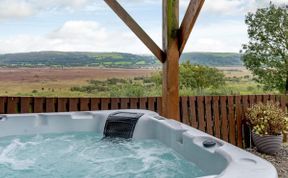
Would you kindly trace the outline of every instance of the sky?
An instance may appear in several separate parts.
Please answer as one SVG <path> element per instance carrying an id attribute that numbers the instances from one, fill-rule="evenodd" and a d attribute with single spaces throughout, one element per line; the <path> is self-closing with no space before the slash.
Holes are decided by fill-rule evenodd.
<path id="1" fill-rule="evenodd" d="M 82 51 L 105 52 L 126 52 L 138 54 L 151 54 L 147 48 L 142 43 L 114 13 L 102 0 L 0 0 L 0 54 L 8 53 L 38 51 Z M 270 0 L 206 0 L 185 49 L 185 52 L 239 52 L 242 45 L 248 41 L 247 32 L 247 27 L 244 22 L 245 16 L 248 12 L 254 12 L 258 8 L 262 8 L 268 6 Z M 162 46 L 162 12 L 161 4 L 162 0 L 117 0 L 133 17 L 160 47 Z M 182 19 L 186 10 L 189 0 L 180 0 L 180 15 Z M 272 0 L 273 3 L 279 5 L 284 4 L 288 4 L 288 0 Z"/>

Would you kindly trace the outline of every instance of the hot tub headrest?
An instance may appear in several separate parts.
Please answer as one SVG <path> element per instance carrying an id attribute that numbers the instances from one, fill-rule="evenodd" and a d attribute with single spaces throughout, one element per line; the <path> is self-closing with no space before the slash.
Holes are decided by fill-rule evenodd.
<path id="1" fill-rule="evenodd" d="M 145 114 L 141 113 L 125 112 L 116 112 L 111 114 L 110 114 L 107 119 L 104 130 L 104 137 L 114 137 L 127 138 L 131 138 L 133 137 L 133 133 L 138 120 L 141 117 Z"/>

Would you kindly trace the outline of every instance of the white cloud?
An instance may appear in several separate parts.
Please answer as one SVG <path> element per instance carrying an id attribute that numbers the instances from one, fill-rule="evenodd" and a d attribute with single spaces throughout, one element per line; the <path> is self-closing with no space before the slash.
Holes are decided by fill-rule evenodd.
<path id="1" fill-rule="evenodd" d="M 202 51 L 229 52 L 239 52 L 243 43 L 247 42 L 248 39 L 246 30 L 248 30 L 244 22 L 232 21 L 222 21 L 222 22 L 207 24 L 209 25 L 199 25 L 194 29 L 188 42 L 187 43 L 185 51 Z"/>
<path id="2" fill-rule="evenodd" d="M 149 53 L 149 51 L 135 35 L 123 24 L 119 21 L 122 26 L 118 30 L 114 29 L 115 24 L 111 24 L 104 26 L 94 21 L 67 21 L 61 26 L 55 27 L 54 31 L 47 32 L 43 35 L 14 34 L 8 37 L 0 39 L 0 53 L 19 52 L 48 50 L 69 51 L 116 51 L 136 53 Z M 187 44 L 186 51 L 226 51 L 237 52 L 241 49 L 241 45 L 247 41 L 246 24 L 237 18 L 235 22 L 231 20 L 212 22 L 207 18 L 205 24 L 197 23 Z M 90 8 L 94 10 L 98 8 L 104 8 L 103 0 L 48 0 L 44 1 L 36 0 L 0 0 L 0 19 L 16 18 L 29 16 L 47 10 L 73 9 Z M 205 17 L 211 15 L 227 15 L 224 19 L 230 15 L 237 15 L 241 14 L 242 18 L 245 13 L 258 7 L 266 6 L 269 2 L 268 0 L 216 0 L 206 0 L 202 14 L 206 13 Z M 148 33 L 157 43 L 161 48 L 161 25 L 159 27 L 151 27 L 146 23 Z M 143 2 L 160 5 L 161 0 L 118 0 L 124 5 L 129 3 L 133 6 L 140 7 Z M 186 7 L 190 0 L 180 0 L 182 8 Z M 273 2 L 279 4 L 287 2 L 287 0 L 274 0 Z M 95 1 L 102 6 L 96 8 Z"/>
<path id="3" fill-rule="evenodd" d="M 271 2 L 277 5 L 287 4 L 288 0 L 205 0 L 204 6 L 206 10 L 210 12 L 219 13 L 232 14 L 240 12 L 245 12 L 253 10 L 253 11 L 258 8 L 264 7 L 268 5 Z M 149 3 L 150 4 L 161 4 L 163 0 L 119 0 L 119 2 L 129 4 Z M 191 0 L 179 0 L 182 10 L 186 9 L 190 1 Z"/>
<path id="4" fill-rule="evenodd" d="M 232 13 L 236 13 L 243 9 L 244 6 L 243 5 L 245 0 L 240 1 L 238 0 L 217 0 L 217 3 L 214 2 L 216 1 L 207 0 L 204 6 L 203 10 L 207 12 L 219 13 L 223 13 L 227 14 Z"/>
<path id="5" fill-rule="evenodd" d="M 27 0 L 37 8 L 41 10 L 42 9 L 59 8 L 69 8 L 78 9 L 86 6 L 87 5 L 92 3 L 92 0 L 47 0 L 43 1 L 35 0 Z"/>
<path id="6" fill-rule="evenodd" d="M 62 25 L 62 26 L 43 36 L 27 35 L 17 35 L 5 40 L 0 40 L 0 53 L 19 52 L 50 50 L 63 51 L 114 51 L 121 52 L 138 53 L 142 54 L 149 53 L 149 51 L 135 35 L 126 28 L 120 31 L 116 31 L 112 29 L 108 29 L 93 21 L 68 21 Z M 190 39 L 187 44 L 185 51 L 198 51 L 239 52 L 241 45 L 247 41 L 246 28 L 244 23 L 236 21 L 222 21 L 224 22 L 205 25 L 198 25 L 193 31 Z M 161 31 L 151 29 L 149 32 L 151 36 L 158 44 L 161 48 Z"/>
<path id="7" fill-rule="evenodd" d="M 103 40 L 107 38 L 107 33 L 105 28 L 100 26 L 97 22 L 91 21 L 68 21 L 60 28 L 48 35 L 50 39 L 56 39 L 58 38 L 68 40 L 79 39 L 84 38 L 91 39 L 95 38 L 99 40 Z"/>
<path id="8" fill-rule="evenodd" d="M 25 1 L 17 0 L 1 0 L 0 3 L 0 21 L 1 19 L 12 18 L 17 18 L 29 16 L 33 14 L 34 13 L 34 9 L 33 8 L 30 4 Z"/>
<path id="9" fill-rule="evenodd" d="M 92 0 L 39 0 L 0 0 L 0 20 L 11 19 L 25 17 L 29 16 L 45 11 L 49 10 L 62 9 L 79 9 L 84 7 L 87 6 L 93 2 Z"/>
<path id="10" fill-rule="evenodd" d="M 69 9 L 75 10 L 85 8 L 95 10 L 103 9 L 105 6 L 102 0 L 0 0 L 0 20 L 7 19 L 25 17 L 29 16 L 45 11 L 49 10 L 62 9 Z M 281 4 L 287 4 L 287 0 L 206 0 L 204 6 L 203 11 L 209 13 L 232 14 L 236 14 L 245 12 L 252 11 L 260 7 L 264 7 L 268 5 L 270 1 L 278 5 Z M 134 6 L 132 5 L 144 3 L 153 5 L 157 4 L 161 4 L 162 0 L 119 0 L 120 3 L 125 5 L 125 6 L 129 5 Z M 186 9 L 186 8 L 190 0 L 180 0 L 180 6 L 182 10 Z"/>
<path id="11" fill-rule="evenodd" d="M 267 7 L 269 4 L 271 2 L 277 5 L 281 5 L 286 4 L 288 3 L 288 0 L 216 0 L 218 1 L 212 0 L 206 0 L 204 6 L 203 11 L 206 13 L 214 13 L 228 15 L 237 15 L 249 12 L 254 11 L 259 8 Z"/>
<path id="12" fill-rule="evenodd" d="M 96 22 L 92 21 L 68 21 L 59 28 L 43 36 L 29 35 L 18 35 L 2 40 L 0 38 L 0 53 L 8 53 L 21 52 L 50 50 L 55 51 L 116 51 L 136 53 L 147 53 L 148 51 L 142 43 L 138 40 L 135 37 L 130 31 L 110 31 L 103 27 Z"/>

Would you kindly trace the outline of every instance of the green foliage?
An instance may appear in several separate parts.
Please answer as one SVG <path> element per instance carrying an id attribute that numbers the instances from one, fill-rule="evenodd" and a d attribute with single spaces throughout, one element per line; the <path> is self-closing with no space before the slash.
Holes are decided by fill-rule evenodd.
<path id="1" fill-rule="evenodd" d="M 34 94 L 39 92 L 36 90 L 32 90 L 33 95 Z"/>
<path id="2" fill-rule="evenodd" d="M 161 86 L 162 84 L 162 73 L 160 72 L 156 72 L 158 73 L 154 73 L 150 78 L 152 84 L 153 83 L 158 86 Z"/>
<path id="3" fill-rule="evenodd" d="M 115 78 L 111 78 L 104 81 L 94 80 L 88 81 L 88 85 L 79 87 L 72 87 L 71 90 L 73 92 L 79 92 L 92 94 L 103 93 L 107 93 L 111 97 L 137 97 L 146 96 L 144 95 L 148 92 L 144 92 L 150 90 L 145 90 L 145 85 L 142 84 L 141 81 L 137 83 L 136 81 L 140 79 L 138 77 L 137 80 L 131 81 L 133 80 Z"/>
<path id="4" fill-rule="evenodd" d="M 145 93 L 143 85 L 136 83 L 128 83 L 119 87 L 120 86 L 113 86 L 109 92 L 110 92 L 110 97 L 119 97 L 120 94 L 120 96 L 131 97 L 141 97 L 145 95 Z"/>
<path id="5" fill-rule="evenodd" d="M 206 66 L 196 65 L 192 65 L 188 60 L 187 62 L 181 65 L 180 66 L 180 87 L 183 88 L 197 89 L 202 90 L 206 88 L 217 88 L 225 85 L 225 77 L 224 73 L 215 68 L 211 68 Z"/>
<path id="6" fill-rule="evenodd" d="M 284 111 L 283 111 L 279 108 L 279 104 L 276 104 L 272 102 L 269 102 L 266 104 L 261 103 L 253 105 L 250 109 L 249 107 L 246 114 L 246 116 L 248 120 L 251 124 L 255 133 L 261 135 L 278 135 L 282 133 L 283 132 L 288 130 L 288 119 L 286 116 Z"/>
<path id="7" fill-rule="evenodd" d="M 133 79 L 122 79 L 114 78 L 108 79 L 104 81 L 94 80 L 88 81 L 88 85 L 79 87 L 72 87 L 71 90 L 73 92 L 80 92 L 84 93 L 93 94 L 105 93 L 106 96 L 115 97 L 129 97 L 152 96 L 157 96 L 161 95 L 162 87 L 162 72 L 155 72 L 152 76 L 148 77 L 136 77 L 132 80 Z M 211 68 L 206 66 L 196 65 L 192 65 L 189 61 L 185 63 L 180 65 L 180 95 L 193 95 L 222 94 L 232 93 L 230 89 L 225 89 L 225 77 L 223 73 L 215 68 Z"/>
<path id="8" fill-rule="evenodd" d="M 271 3 L 268 8 L 258 9 L 256 13 L 249 13 L 246 17 L 245 21 L 248 26 L 248 33 L 250 40 L 248 44 L 243 45 L 243 60 L 244 64 L 248 69 L 252 71 L 255 76 L 255 80 L 260 83 L 264 85 L 264 89 L 269 90 L 276 89 L 284 93 L 288 93 L 288 7 L 277 7 Z"/>

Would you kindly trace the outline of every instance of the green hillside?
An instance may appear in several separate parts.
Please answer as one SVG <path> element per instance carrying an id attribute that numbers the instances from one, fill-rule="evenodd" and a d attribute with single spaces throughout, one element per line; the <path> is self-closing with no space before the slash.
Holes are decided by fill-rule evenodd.
<path id="1" fill-rule="evenodd" d="M 32 52 L 30 53 L 22 53 L 8 54 L 0 55 L 0 66 L 4 66 L 27 67 L 56 66 L 76 67 L 77 66 L 93 66 L 114 67 L 132 67 L 151 66 L 155 65 L 156 61 L 150 56 L 143 56 L 124 53 L 103 53 L 81 52 Z"/>
<path id="2" fill-rule="evenodd" d="M 145 55 L 139 55 L 124 53 L 104 53 L 82 52 L 59 52 L 49 51 L 47 52 L 34 52 L 26 53 L 4 54 L 0 55 L 0 66 L 13 67 L 37 67 L 50 66 L 59 67 L 63 66 L 68 67 L 85 66 L 96 67 L 112 67 L 127 68 L 150 67 L 157 67 L 161 65 L 153 56 Z M 184 53 L 181 58 L 181 62 L 189 60 L 191 63 L 212 66 L 241 66 L 242 64 L 240 59 L 240 55 L 236 53 Z"/>
<path id="3" fill-rule="evenodd" d="M 197 52 L 193 53 L 184 53 L 181 57 L 181 62 L 183 62 L 188 60 L 193 64 L 198 64 L 210 66 L 242 66 L 243 64 L 240 58 L 241 58 L 240 54 L 238 53 L 206 53 Z"/>

